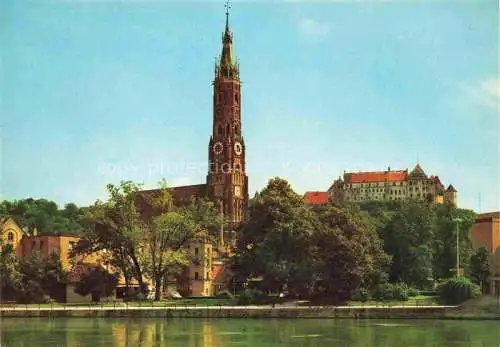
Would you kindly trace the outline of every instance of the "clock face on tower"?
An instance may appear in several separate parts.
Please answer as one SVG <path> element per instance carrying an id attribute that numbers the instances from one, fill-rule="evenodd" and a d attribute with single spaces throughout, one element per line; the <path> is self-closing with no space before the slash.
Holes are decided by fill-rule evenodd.
<path id="1" fill-rule="evenodd" d="M 234 150 L 236 155 L 241 155 L 242 153 L 242 145 L 238 142 L 237 141 L 234 145 Z"/>
<path id="2" fill-rule="evenodd" d="M 216 142 L 213 147 L 213 149 L 214 153 L 218 155 L 222 153 L 223 149 L 223 146 L 221 142 Z"/>

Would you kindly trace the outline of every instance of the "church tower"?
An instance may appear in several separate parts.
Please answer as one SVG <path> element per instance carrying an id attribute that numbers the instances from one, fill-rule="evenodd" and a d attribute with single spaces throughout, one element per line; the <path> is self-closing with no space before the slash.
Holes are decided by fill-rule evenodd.
<path id="1" fill-rule="evenodd" d="M 248 178 L 246 174 L 245 147 L 242 131 L 241 112 L 241 86 L 239 74 L 239 66 L 234 57 L 232 43 L 232 33 L 229 27 L 229 5 L 226 3 L 226 21 L 225 30 L 222 37 L 222 53 L 215 66 L 215 75 L 213 83 L 213 128 L 209 143 L 209 169 L 207 180 L 208 195 L 219 207 L 224 217 L 229 223 L 229 233 L 237 230 L 245 220 L 248 207 Z M 220 244 L 223 244 L 223 235 L 221 231 Z"/>

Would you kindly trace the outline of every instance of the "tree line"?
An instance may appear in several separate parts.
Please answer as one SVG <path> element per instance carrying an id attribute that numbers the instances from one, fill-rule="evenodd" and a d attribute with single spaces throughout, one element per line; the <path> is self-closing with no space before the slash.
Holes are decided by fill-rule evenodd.
<path id="1" fill-rule="evenodd" d="M 289 296 L 325 300 L 338 303 L 355 298 L 372 298 L 403 297 L 413 290 L 433 290 L 438 282 L 453 276 L 456 256 L 456 225 L 453 220 L 459 216 L 460 266 L 466 275 L 478 283 L 487 283 L 489 276 L 488 254 L 485 249 L 473 250 L 468 235 L 475 218 L 474 211 L 459 209 L 450 204 L 438 205 L 414 201 L 375 201 L 358 204 L 315 206 L 306 205 L 302 196 L 294 191 L 288 182 L 280 178 L 274 178 L 250 200 L 250 219 L 237 233 L 230 265 L 231 279 L 227 285 L 240 292 L 252 285 L 266 295 L 273 293 L 285 293 Z M 104 261 L 114 269 L 116 276 L 123 276 L 127 288 L 134 280 L 139 284 L 143 295 L 147 293 L 146 278 L 152 280 L 157 300 L 161 298 L 163 284 L 169 278 L 178 276 L 186 265 L 192 262 L 186 246 L 197 238 L 209 239 L 215 244 L 217 231 L 225 222 L 212 202 L 203 198 L 194 199 L 183 205 L 176 204 L 163 180 L 158 190 L 145 194 L 139 185 L 129 182 L 107 186 L 108 198 L 83 209 L 71 203 L 60 209 L 52 202 L 41 199 L 0 203 L 0 213 L 11 216 L 20 224 L 47 234 L 77 233 L 82 239 L 72 250 L 72 255 L 105 252 Z M 2 264 L 2 269 L 7 277 L 13 267 Z"/>

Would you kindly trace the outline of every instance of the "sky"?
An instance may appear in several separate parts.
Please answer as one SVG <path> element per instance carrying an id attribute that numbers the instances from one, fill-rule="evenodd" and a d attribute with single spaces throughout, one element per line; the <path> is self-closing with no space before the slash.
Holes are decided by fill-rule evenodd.
<path id="1" fill-rule="evenodd" d="M 498 2 L 485 0 L 467 1 L 384 1 L 232 1 L 230 23 L 242 81 L 242 131 L 245 138 L 250 195 L 263 188 L 271 177 L 285 177 L 297 192 L 324 191 L 345 171 L 376 171 L 412 168 L 419 163 L 427 174 L 438 175 L 445 185 L 452 183 L 458 191 L 459 206 L 481 212 L 500 210 L 500 149 L 498 54 Z M 105 185 L 129 179 L 152 189 L 164 177 L 171 186 L 205 183 L 212 118 L 212 86 L 215 57 L 220 54 L 225 18 L 224 1 L 117 1 L 79 0 L 41 1 L 4 0 L 0 2 L 0 39 L 2 43 L 0 71 L 1 155 L 1 199 L 47 198 L 61 205 L 71 201 L 83 206 L 106 197 Z"/>

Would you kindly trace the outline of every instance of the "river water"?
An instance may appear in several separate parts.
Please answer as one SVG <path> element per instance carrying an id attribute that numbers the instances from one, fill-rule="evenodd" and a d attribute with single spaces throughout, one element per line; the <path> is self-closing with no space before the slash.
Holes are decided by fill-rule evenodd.
<path id="1" fill-rule="evenodd" d="M 246 346 L 265 347 L 269 346 L 366 347 L 435 347 L 500 347 L 500 323 L 493 321 L 397 320 L 388 320 L 280 319 L 168 319 L 139 319 L 77 318 L 37 319 L 5 318 L 0 321 L 1 335 L 1 347 L 57 347 L 61 346 L 78 347 L 146 347 L 158 346 L 173 347 L 211 347 Z"/>

